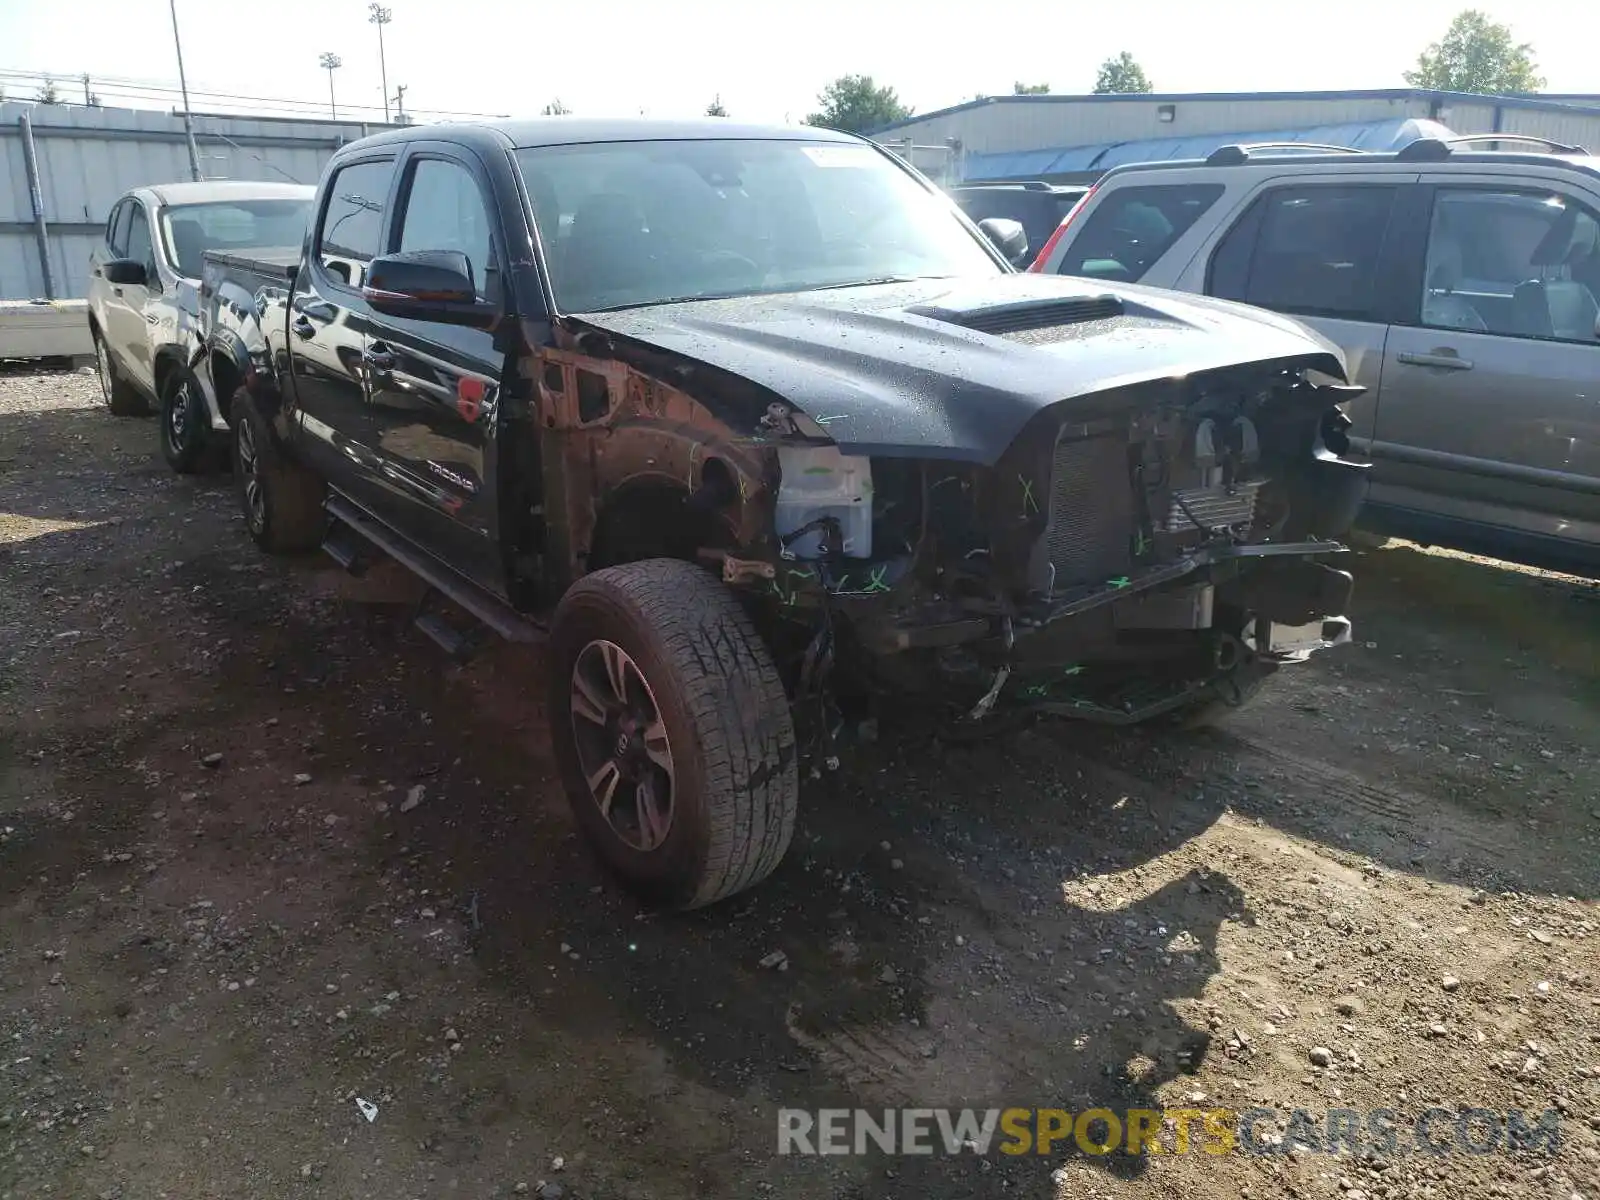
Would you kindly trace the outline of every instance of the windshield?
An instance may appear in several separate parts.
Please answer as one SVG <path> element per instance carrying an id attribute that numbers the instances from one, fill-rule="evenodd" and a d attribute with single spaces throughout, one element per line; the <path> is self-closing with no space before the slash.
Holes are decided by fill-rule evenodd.
<path id="1" fill-rule="evenodd" d="M 180 275 L 199 279 L 204 251 L 236 252 L 246 250 L 289 249 L 302 245 L 312 203 L 308 199 L 238 200 L 167 207 L 161 215 L 162 234 L 169 258 Z"/>
<path id="2" fill-rule="evenodd" d="M 582 312 L 699 298 L 777 293 L 903 279 L 1003 273 L 1003 269 L 957 218 L 949 201 L 926 189 L 883 154 L 865 145 L 789 140 L 729 140 L 615 142 L 531 148 L 515 152 L 529 192 L 558 305 L 565 311 Z"/>

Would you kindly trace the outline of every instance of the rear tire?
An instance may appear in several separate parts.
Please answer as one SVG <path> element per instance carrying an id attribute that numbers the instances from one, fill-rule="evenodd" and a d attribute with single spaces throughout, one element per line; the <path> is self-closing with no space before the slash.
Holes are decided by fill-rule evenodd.
<path id="1" fill-rule="evenodd" d="M 199 380 L 185 367 L 172 372 L 165 386 L 160 410 L 162 451 L 169 465 L 178 473 L 189 474 L 216 469 L 222 458 L 210 427 L 209 415 Z"/>
<path id="2" fill-rule="evenodd" d="M 653 903 L 685 909 L 712 903 L 756 884 L 777 867 L 791 840 L 799 798 L 795 735 L 786 694 L 770 654 L 733 594 L 704 570 L 678 560 L 654 559 L 594 571 L 569 589 L 556 611 L 551 634 L 550 727 L 555 753 L 576 818 L 602 860 L 633 890 Z"/>
<path id="3" fill-rule="evenodd" d="M 247 529 L 258 546 L 272 554 L 302 553 L 317 548 L 323 541 L 328 520 L 323 507 L 327 490 L 322 478 L 284 456 L 268 424 L 247 391 L 242 388 L 235 394 L 231 408 L 234 419 L 233 455 L 234 470 Z"/>
<path id="4" fill-rule="evenodd" d="M 102 390 L 103 401 L 114 416 L 124 417 L 149 415 L 149 406 L 143 395 L 121 376 L 101 334 L 97 331 L 93 336 L 97 373 Z"/>

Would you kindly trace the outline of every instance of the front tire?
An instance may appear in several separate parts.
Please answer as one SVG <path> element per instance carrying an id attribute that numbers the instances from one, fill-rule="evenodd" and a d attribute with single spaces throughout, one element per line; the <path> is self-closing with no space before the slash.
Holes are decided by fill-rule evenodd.
<path id="1" fill-rule="evenodd" d="M 124 417 L 149 415 L 149 407 L 144 397 L 126 380 L 121 377 L 102 335 L 97 331 L 93 336 L 97 373 L 102 391 L 103 401 L 114 416 Z"/>
<path id="2" fill-rule="evenodd" d="M 218 459 L 207 410 L 199 380 L 187 368 L 179 368 L 172 373 L 164 388 L 160 413 L 162 451 L 169 465 L 178 473 L 189 474 L 214 468 Z"/>
<path id="3" fill-rule="evenodd" d="M 326 492 L 324 481 L 310 471 L 285 457 L 250 394 L 241 386 L 230 407 L 234 418 L 234 471 L 247 528 L 257 545 L 271 554 L 289 554 L 309 551 L 321 545 L 328 522 L 323 508 Z"/>
<path id="4" fill-rule="evenodd" d="M 557 761 L 577 820 L 603 861 L 633 890 L 651 902 L 686 909 L 711 903 L 757 884 L 778 865 L 791 840 L 799 800 L 795 734 L 786 695 L 771 656 L 732 593 L 698 566 L 676 560 L 654 559 L 604 569 L 585 577 L 565 593 L 551 628 L 550 725 Z"/>

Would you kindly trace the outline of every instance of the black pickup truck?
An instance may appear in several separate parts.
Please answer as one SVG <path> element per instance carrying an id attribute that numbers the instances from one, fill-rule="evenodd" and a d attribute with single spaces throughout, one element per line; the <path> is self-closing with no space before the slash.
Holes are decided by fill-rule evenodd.
<path id="1" fill-rule="evenodd" d="M 837 767 L 841 739 L 887 705 L 977 730 L 1010 714 L 1052 714 L 1115 724 L 1184 717 L 1238 702 L 1278 666 L 1347 639 L 1351 575 L 1333 565 L 1364 491 L 1364 465 L 1347 458 L 1345 368 L 1337 349 L 1290 319 L 1207 298 L 1014 272 L 1015 222 L 972 223 L 926 181 L 870 142 L 817 129 L 563 119 L 391 130 L 342 148 L 326 169 L 299 264 L 212 259 L 205 271 L 212 381 L 231 401 L 236 473 L 249 533 L 268 551 L 327 550 L 353 570 L 378 552 L 402 561 L 448 600 L 418 623 L 450 651 L 468 651 L 467 612 L 509 638 L 550 639 L 549 728 L 575 813 L 601 855 L 634 889 L 671 906 L 702 905 L 756 883 L 777 865 L 791 839 L 801 772 Z"/>

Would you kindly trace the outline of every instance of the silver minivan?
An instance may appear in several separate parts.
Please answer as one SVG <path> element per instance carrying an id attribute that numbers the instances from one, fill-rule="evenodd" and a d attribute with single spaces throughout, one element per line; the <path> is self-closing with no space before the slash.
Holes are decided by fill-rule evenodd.
<path id="1" fill-rule="evenodd" d="M 1425 139 L 1394 153 L 1335 152 L 1332 148 L 1225 147 L 1203 162 L 1135 165 L 1108 172 L 1046 245 L 1031 269 L 1158 286 L 1234 299 L 1296 316 L 1344 348 L 1355 380 L 1369 390 L 1350 406 L 1353 439 L 1371 455 L 1374 470 L 1363 523 L 1382 531 L 1526 562 L 1595 572 L 1600 563 L 1600 160 L 1562 146 L 1544 154 L 1472 150 L 1475 138 L 1449 143 Z"/>
<path id="2" fill-rule="evenodd" d="M 162 417 L 161 446 L 170 464 L 179 471 L 196 471 L 214 450 L 213 431 L 228 428 L 216 402 L 189 368 L 202 257 L 206 251 L 252 252 L 299 246 L 304 238 L 314 187 L 266 182 L 215 181 L 136 188 L 123 195 L 111 209 L 103 240 L 91 254 L 88 294 L 89 318 L 104 401 L 115 415 L 143 415 L 157 407 Z"/>

